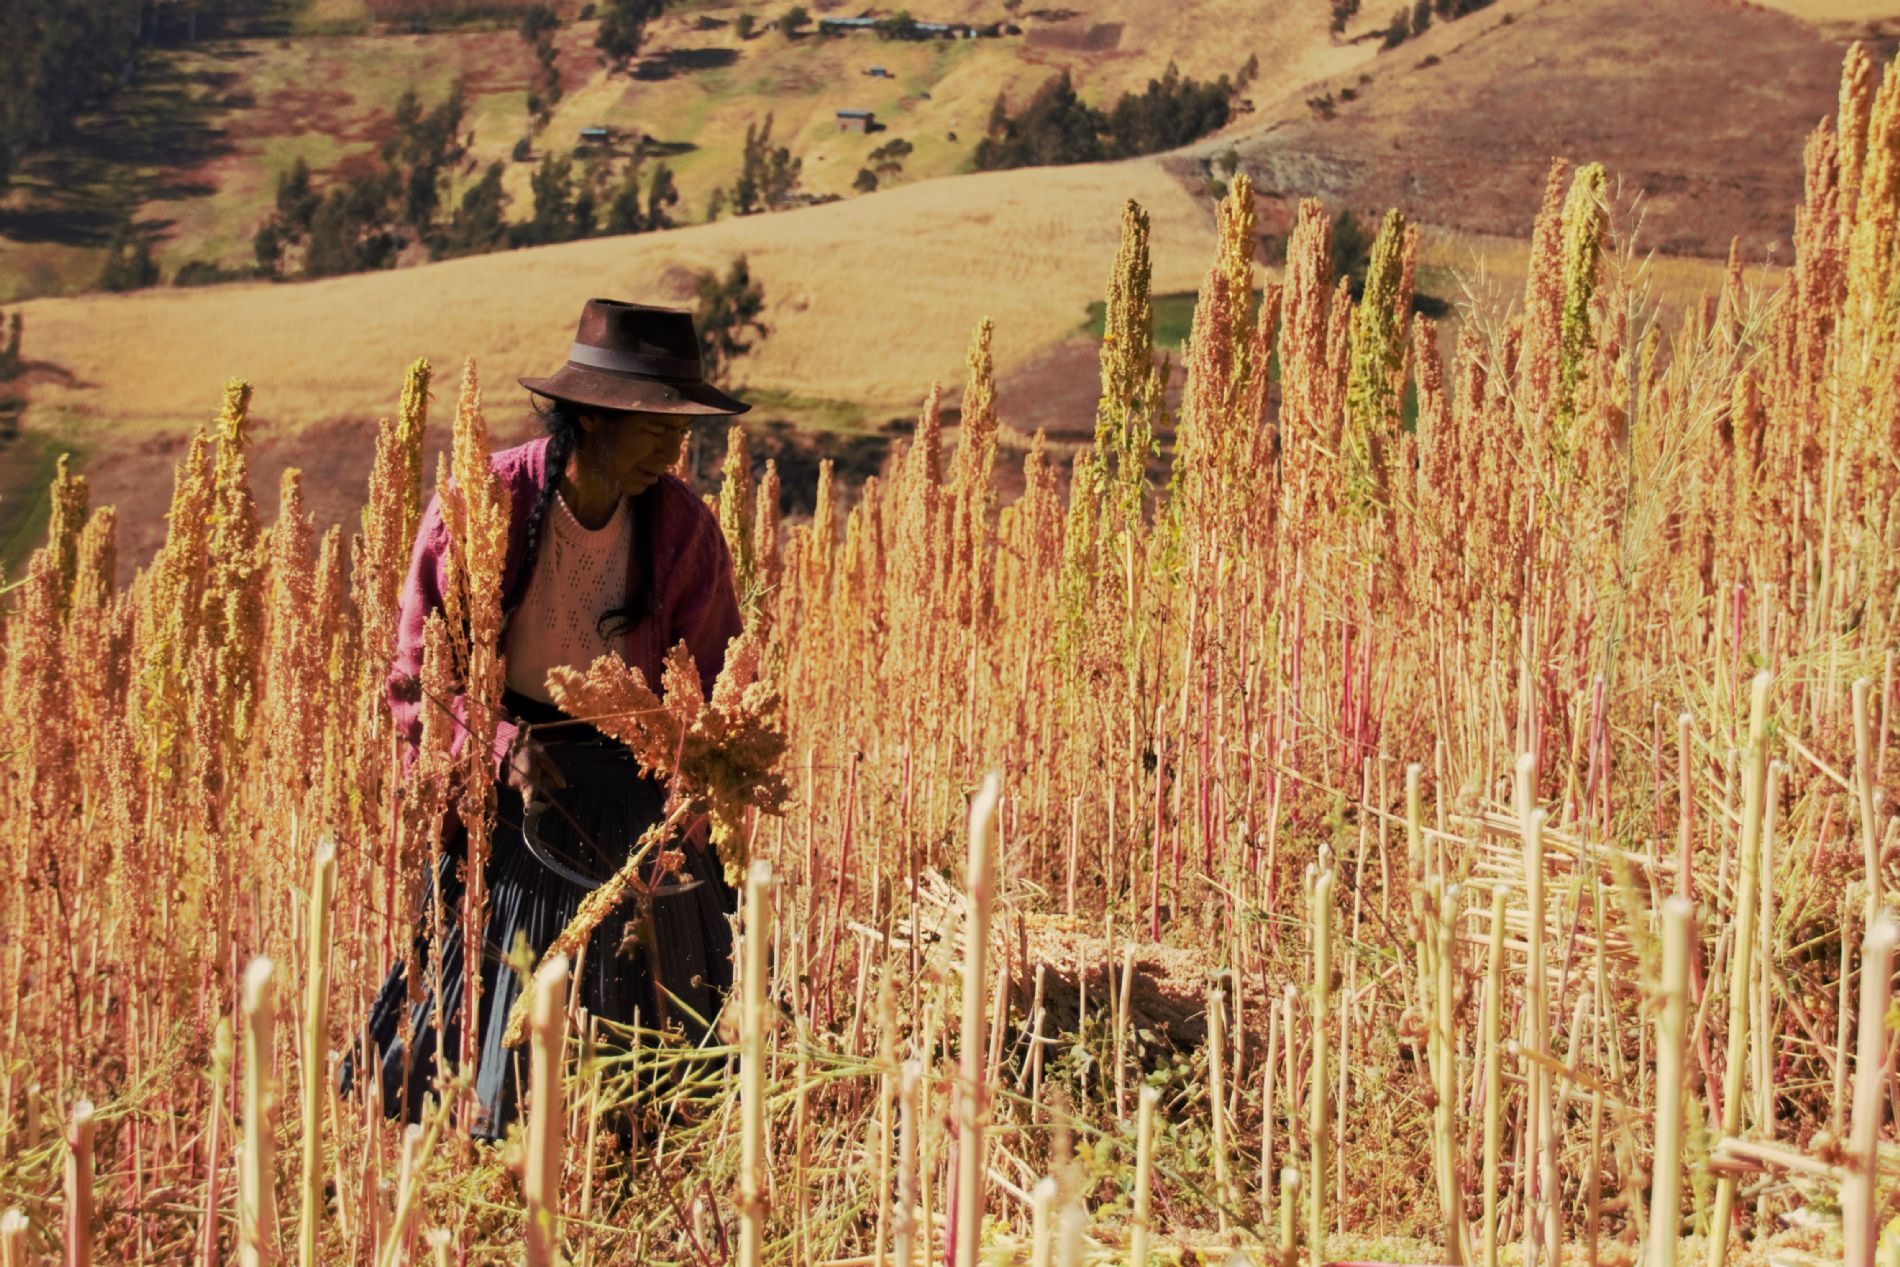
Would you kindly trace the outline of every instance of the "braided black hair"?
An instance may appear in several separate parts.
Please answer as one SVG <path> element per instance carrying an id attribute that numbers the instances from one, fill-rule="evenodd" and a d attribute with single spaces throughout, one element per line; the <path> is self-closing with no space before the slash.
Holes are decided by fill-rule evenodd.
<path id="1" fill-rule="evenodd" d="M 537 398 L 531 403 L 549 435 L 543 484 L 528 517 L 525 532 L 524 566 L 530 575 L 539 549 L 541 529 L 573 452 L 583 444 L 578 408 L 570 402 L 550 397 L 545 405 Z M 603 637 L 618 637 L 650 614 L 652 584 L 652 544 L 663 488 L 659 482 L 629 499 L 633 522 L 633 549 L 647 553 L 632 570 L 634 579 L 623 605 L 602 613 L 596 625 Z"/>

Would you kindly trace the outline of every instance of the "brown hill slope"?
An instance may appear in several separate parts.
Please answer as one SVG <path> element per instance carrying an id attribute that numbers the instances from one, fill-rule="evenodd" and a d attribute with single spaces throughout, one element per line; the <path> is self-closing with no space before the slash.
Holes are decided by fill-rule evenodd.
<path id="1" fill-rule="evenodd" d="M 1723 255 L 1736 235 L 1752 259 L 1778 243 L 1784 259 L 1800 189 L 1803 140 L 1835 104 L 1844 44 L 1793 15 L 1724 0 L 1505 0 L 1384 52 L 1352 73 L 1314 83 L 1265 110 L 1265 118 L 1244 133 L 1202 143 L 1165 160 L 1191 187 L 1200 187 L 1205 160 L 1232 145 L 1261 189 L 1290 197 L 1316 195 L 1372 212 L 1394 205 L 1433 225 L 1486 233 L 1527 234 L 1551 157 L 1603 162 L 1631 190 L 1644 192 L 1647 245 L 1669 253 Z M 1331 96 L 1331 118 L 1306 102 Z"/>

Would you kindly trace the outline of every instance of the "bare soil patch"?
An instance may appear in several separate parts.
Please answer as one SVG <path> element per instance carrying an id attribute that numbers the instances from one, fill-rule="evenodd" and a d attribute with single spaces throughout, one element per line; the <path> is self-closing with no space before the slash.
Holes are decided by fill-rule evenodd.
<path id="1" fill-rule="evenodd" d="M 1039 429 L 1045 430 L 1053 452 L 1061 452 L 1093 438 L 1095 409 L 1100 395 L 1100 343 L 1084 335 L 1063 339 L 1000 376 L 997 385 L 997 412 L 1006 425 L 1030 437 Z M 1169 409 L 1177 409 L 1185 373 L 1176 354 L 1167 394 Z M 963 386 L 946 391 L 943 415 L 947 426 L 959 421 Z"/>
<path id="2" fill-rule="evenodd" d="M 1025 43 L 1033 47 L 1043 47 L 1092 52 L 1113 51 L 1119 46 L 1125 25 L 1119 22 L 1083 24 L 1077 23 L 1032 28 L 1025 34 Z"/>
<path id="3" fill-rule="evenodd" d="M 1263 193 L 1323 198 L 1376 214 L 1393 205 L 1431 224 L 1484 233 L 1528 235 L 1552 156 L 1603 163 L 1626 192 L 1643 194 L 1645 244 L 1666 253 L 1722 256 L 1735 236 L 1755 260 L 1777 242 L 1784 259 L 1801 190 L 1802 147 L 1815 122 L 1835 108 L 1844 43 L 1785 13 L 1713 0 L 1507 0 L 1379 54 L 1366 66 L 1367 82 L 1357 72 L 1314 83 L 1260 115 L 1245 135 L 1224 135 L 1163 161 L 1190 188 L 1201 188 L 1207 158 L 1233 145 Z M 1320 118 L 1306 97 L 1331 97 L 1334 117 Z"/>
<path id="4" fill-rule="evenodd" d="M 296 85 L 273 93 L 263 102 L 230 115 L 221 125 L 221 132 L 230 140 L 270 139 L 302 131 L 319 133 L 343 141 L 367 139 L 363 119 L 350 108 L 357 103 L 354 95 L 335 86 Z"/>

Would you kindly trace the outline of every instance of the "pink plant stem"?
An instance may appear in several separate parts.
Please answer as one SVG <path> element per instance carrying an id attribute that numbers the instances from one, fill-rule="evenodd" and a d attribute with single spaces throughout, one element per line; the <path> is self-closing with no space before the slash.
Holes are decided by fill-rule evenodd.
<path id="1" fill-rule="evenodd" d="M 1150 940 L 1159 940 L 1159 895 L 1163 825 L 1165 769 L 1165 734 L 1161 727 L 1161 712 L 1157 709 L 1154 746 L 1156 767 L 1151 848 Z"/>
<path id="2" fill-rule="evenodd" d="M 1351 624 L 1349 616 L 1341 625 L 1341 695 L 1339 737 L 1342 746 L 1341 759 L 1341 783 L 1350 780 L 1356 762 L 1352 742 L 1353 681 Z"/>
<path id="3" fill-rule="evenodd" d="M 395 923 L 397 874 L 399 867 L 401 842 L 400 799 L 402 737 L 392 729 L 390 754 L 391 761 L 386 780 L 388 858 L 385 865 L 383 903 L 384 918 L 377 976 L 386 977 L 401 934 Z"/>
<path id="4" fill-rule="evenodd" d="M 1209 663 L 1211 657 L 1204 648 L 1200 669 L 1200 702 L 1201 725 L 1199 737 L 1196 793 L 1197 809 L 1197 828 L 1202 840 L 1204 870 L 1214 873 L 1213 834 L 1210 812 L 1210 729 L 1212 721 L 1211 694 Z"/>
<path id="5" fill-rule="evenodd" d="M 1299 702 L 1301 698 L 1304 626 L 1303 621 L 1303 609 L 1304 597 L 1302 592 L 1295 599 L 1292 625 L 1291 666 L 1289 677 L 1291 685 L 1290 694 L 1292 705 L 1290 712 L 1290 723 L 1286 737 L 1287 763 L 1294 764 L 1297 759 L 1299 736 Z M 1301 569 L 1296 560 L 1296 573 Z"/>

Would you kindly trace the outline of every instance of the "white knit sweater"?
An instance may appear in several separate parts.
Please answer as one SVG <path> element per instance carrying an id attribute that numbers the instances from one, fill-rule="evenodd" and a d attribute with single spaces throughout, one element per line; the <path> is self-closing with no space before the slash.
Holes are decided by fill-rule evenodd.
<path id="1" fill-rule="evenodd" d="M 626 498 L 620 498 L 608 523 L 596 530 L 587 529 L 574 516 L 557 490 L 543 519 L 541 539 L 528 587 L 505 632 L 506 683 L 511 689 L 543 702 L 553 703 L 545 684 L 549 669 L 565 665 L 584 670 L 601 654 L 618 651 L 620 639 L 599 633 L 599 616 L 624 604 L 632 521 Z"/>

